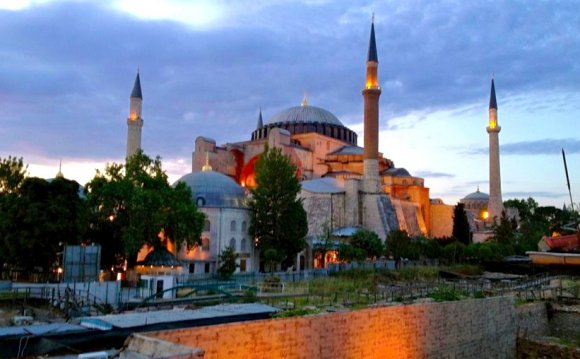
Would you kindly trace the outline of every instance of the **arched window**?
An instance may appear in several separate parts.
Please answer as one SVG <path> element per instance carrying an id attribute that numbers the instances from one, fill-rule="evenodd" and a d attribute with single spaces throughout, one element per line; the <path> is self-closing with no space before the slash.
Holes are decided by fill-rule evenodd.
<path id="1" fill-rule="evenodd" d="M 232 220 L 230 224 L 230 231 L 235 232 L 236 230 L 236 221 L 234 220 Z"/>
<path id="2" fill-rule="evenodd" d="M 211 229 L 211 224 L 209 220 L 205 220 L 204 227 L 203 231 L 210 231 Z"/>
<path id="3" fill-rule="evenodd" d="M 205 198 L 204 198 L 200 196 L 196 198 L 196 203 L 197 207 L 203 207 L 205 204 L 206 203 Z"/>
<path id="4" fill-rule="evenodd" d="M 236 243 L 235 238 L 231 238 L 230 241 L 229 247 L 233 249 L 235 252 L 236 250 Z"/>
<path id="5" fill-rule="evenodd" d="M 202 250 L 207 251 L 208 251 L 210 246 L 210 242 L 209 238 L 205 237 L 202 237 Z"/>
<path id="6" fill-rule="evenodd" d="M 247 225 L 246 221 L 243 221 L 242 224 L 242 229 L 241 227 L 242 233 L 246 233 L 247 231 Z"/>
<path id="7" fill-rule="evenodd" d="M 246 238 L 242 238 L 241 242 L 241 246 L 240 251 L 242 252 L 246 252 L 247 250 L 247 240 Z"/>

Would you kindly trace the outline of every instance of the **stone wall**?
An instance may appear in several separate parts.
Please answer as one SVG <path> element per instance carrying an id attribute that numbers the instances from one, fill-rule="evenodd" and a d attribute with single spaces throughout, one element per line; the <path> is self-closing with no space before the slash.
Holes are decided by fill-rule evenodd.
<path id="1" fill-rule="evenodd" d="M 218 358 L 426 358 L 514 358 L 516 354 L 516 314 L 513 298 L 496 297 L 453 302 L 401 305 L 311 316 L 265 320 L 147 333 L 150 337 L 192 348 L 201 348 L 205 353 L 205 359 Z"/>
<path id="2" fill-rule="evenodd" d="M 549 327 L 546 303 L 544 302 L 538 302 L 522 305 L 517 307 L 518 327 L 518 337 L 535 338 L 549 335 Z"/>

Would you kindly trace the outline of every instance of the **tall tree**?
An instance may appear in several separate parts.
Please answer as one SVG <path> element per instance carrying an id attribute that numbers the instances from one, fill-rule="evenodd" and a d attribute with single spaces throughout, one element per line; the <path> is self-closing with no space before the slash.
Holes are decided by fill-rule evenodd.
<path id="1" fill-rule="evenodd" d="M 454 207 L 453 223 L 452 236 L 467 246 L 470 242 L 470 229 L 468 220 L 466 212 L 463 203 L 459 203 Z"/>
<path id="2" fill-rule="evenodd" d="M 296 255 L 306 247 L 305 237 L 307 232 L 307 222 L 306 213 L 302 204 L 302 200 L 297 197 L 301 187 L 296 175 L 296 167 L 289 158 L 282 153 L 280 149 L 267 147 L 261 155 L 255 166 L 255 177 L 256 187 L 251 190 L 252 198 L 250 202 L 251 214 L 250 234 L 257 240 L 257 247 L 261 253 L 276 253 L 277 262 L 281 263 L 283 268 L 292 266 Z"/>
<path id="3" fill-rule="evenodd" d="M 496 223 L 492 226 L 493 234 L 493 238 L 496 242 L 507 245 L 513 245 L 515 237 L 515 229 L 511 220 L 507 215 L 505 211 L 502 211 L 500 218 L 498 223 Z"/>
<path id="4" fill-rule="evenodd" d="M 198 211 L 188 187 L 181 182 L 174 187 L 169 185 L 159 157 L 153 159 L 140 152 L 128 158 L 126 164 L 109 164 L 104 173 L 97 172 L 96 176 L 88 183 L 86 188 L 92 239 L 103 246 L 103 265 L 107 267 L 114 264 L 119 257 L 124 257 L 132 265 L 140 248 L 146 244 L 155 248 L 166 246 L 165 240 L 172 240 L 178 251 L 183 245 L 190 247 L 200 243 L 200 236 L 203 225 L 204 215 Z"/>

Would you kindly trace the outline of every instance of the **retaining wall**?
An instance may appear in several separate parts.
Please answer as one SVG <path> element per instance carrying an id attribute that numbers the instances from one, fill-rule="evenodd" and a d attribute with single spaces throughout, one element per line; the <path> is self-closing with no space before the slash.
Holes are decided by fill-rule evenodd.
<path id="1" fill-rule="evenodd" d="M 363 358 L 516 358 L 517 317 L 513 298 L 495 297 L 452 302 L 400 305 L 310 316 L 255 321 L 148 333 L 149 337 L 193 348 L 201 348 L 205 353 L 204 358 Z"/>

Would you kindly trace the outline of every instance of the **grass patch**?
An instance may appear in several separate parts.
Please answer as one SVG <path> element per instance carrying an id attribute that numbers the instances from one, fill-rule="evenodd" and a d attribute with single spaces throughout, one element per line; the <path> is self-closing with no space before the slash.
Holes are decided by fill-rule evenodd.
<path id="1" fill-rule="evenodd" d="M 465 292 L 448 287 L 444 286 L 440 286 L 429 296 L 436 302 L 453 301 L 457 301 L 466 298 L 467 294 Z"/>

